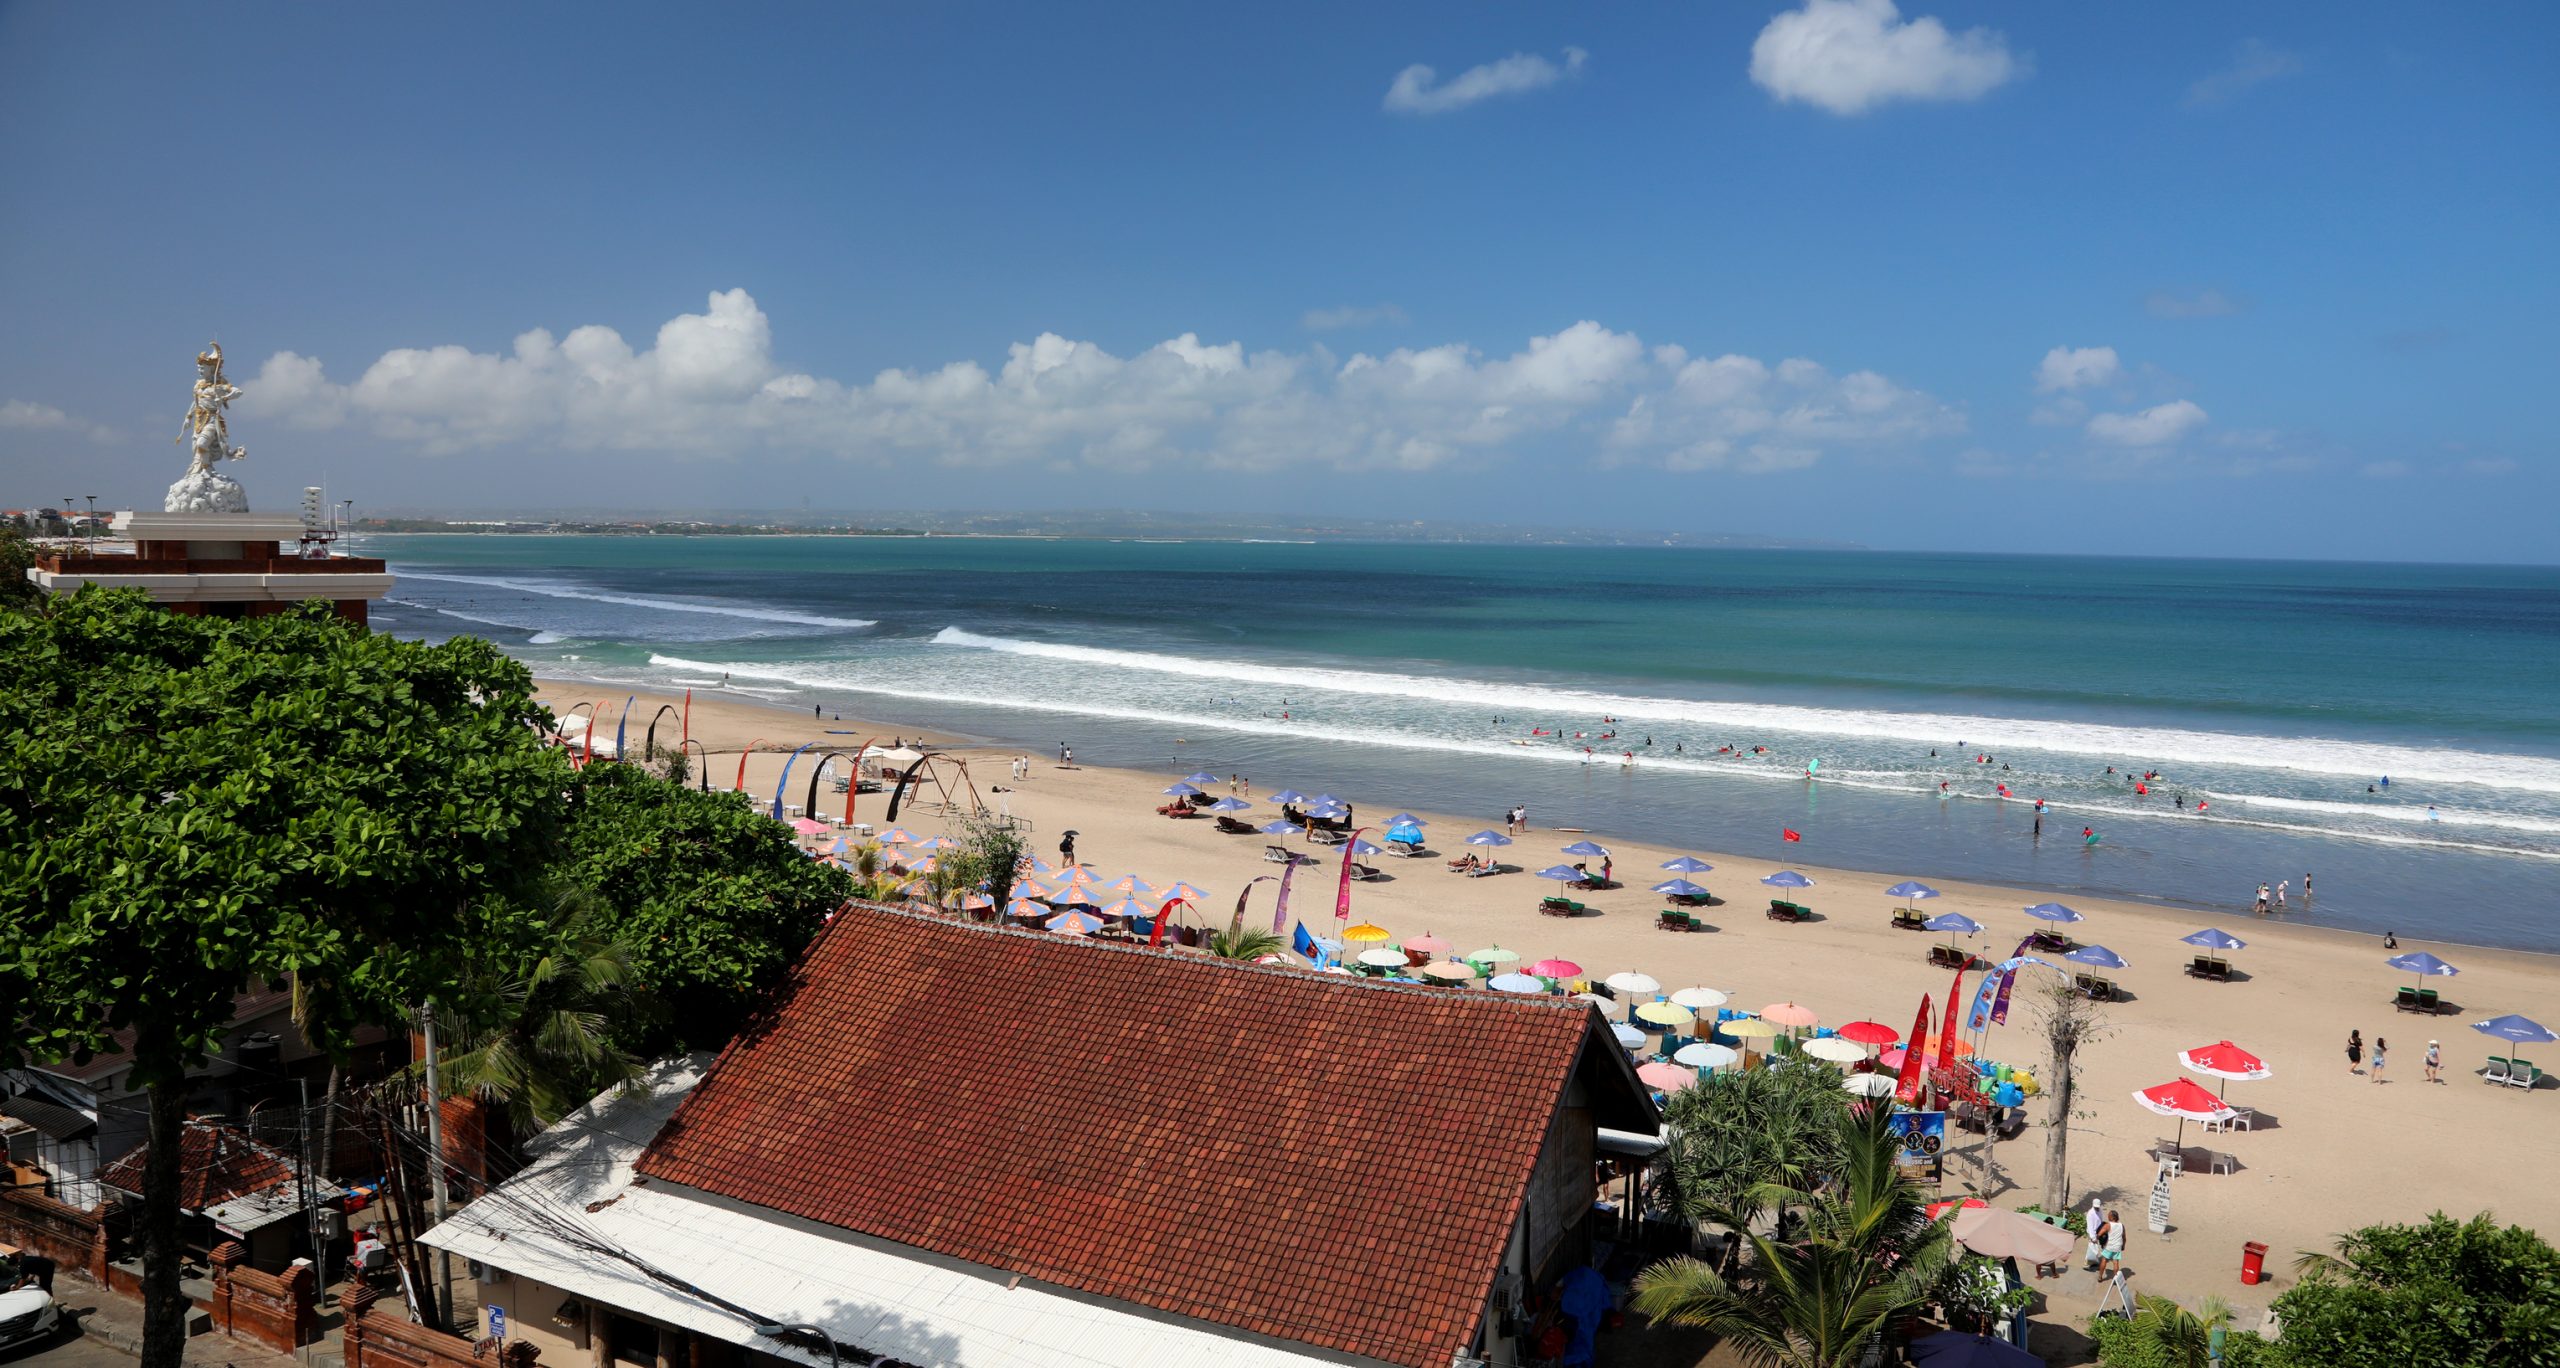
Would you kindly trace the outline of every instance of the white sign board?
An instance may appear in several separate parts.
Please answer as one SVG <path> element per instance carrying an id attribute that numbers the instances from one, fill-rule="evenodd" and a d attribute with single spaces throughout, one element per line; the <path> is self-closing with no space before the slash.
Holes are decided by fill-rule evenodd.
<path id="1" fill-rule="evenodd" d="M 2171 1202 L 2172 1171 L 2168 1164 L 2162 1163 L 2158 1169 L 2149 1199 L 2148 1212 L 2148 1227 L 2153 1233 L 2164 1234 L 2168 1231 Z"/>

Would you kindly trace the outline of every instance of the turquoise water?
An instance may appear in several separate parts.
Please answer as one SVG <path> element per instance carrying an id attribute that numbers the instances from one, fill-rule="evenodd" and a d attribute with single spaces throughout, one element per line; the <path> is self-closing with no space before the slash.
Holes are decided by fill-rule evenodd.
<path id="1" fill-rule="evenodd" d="M 1063 739 L 1094 761 L 1208 769 L 1492 816 L 1514 800 L 1564 824 L 1917 877 L 1968 877 L 2228 909 L 2264 881 L 2318 874 L 2315 921 L 2560 949 L 2550 909 L 2560 875 L 2560 570 L 2525 568 L 1637 549 L 800 538 L 501 538 L 383 538 L 401 582 L 379 623 L 403 633 L 481 632 L 542 669 L 637 685 L 703 682 L 1050 748 Z M 2049 803 L 2043 838 L 2033 834 L 2033 798 Z M 1807 839 L 1778 849 L 1782 823 Z"/>

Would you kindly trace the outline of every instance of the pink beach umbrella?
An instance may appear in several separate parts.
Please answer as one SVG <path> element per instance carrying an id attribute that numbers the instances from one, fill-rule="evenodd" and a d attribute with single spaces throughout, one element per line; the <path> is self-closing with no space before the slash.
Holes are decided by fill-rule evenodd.
<path id="1" fill-rule="evenodd" d="M 1417 950 L 1433 956 L 1444 956 L 1454 948 L 1453 943 L 1427 931 L 1423 935 L 1407 939 L 1403 944 L 1407 950 Z"/>
<path id="2" fill-rule="evenodd" d="M 1573 961 L 1557 958 L 1548 958 L 1532 964 L 1525 972 L 1535 977 L 1558 980 L 1579 977 L 1583 972 L 1583 967 Z M 1408 948 L 1413 948 L 1412 943 L 1408 942 Z"/>
<path id="3" fill-rule="evenodd" d="M 1811 1027 L 1818 1019 L 1818 1014 L 1811 1009 L 1792 1002 L 1781 1002 L 1764 1007 L 1759 1014 L 1762 1019 L 1776 1025 L 1794 1028 Z"/>
<path id="4" fill-rule="evenodd" d="M 792 819 L 791 825 L 796 833 L 803 836 L 821 834 L 830 829 L 825 822 L 804 818 Z"/>
<path id="5" fill-rule="evenodd" d="M 1640 1065 L 1637 1071 L 1639 1079 L 1649 1086 L 1667 1092 L 1677 1092 L 1696 1084 L 1699 1076 L 1695 1071 L 1678 1065 L 1657 1061 Z"/>

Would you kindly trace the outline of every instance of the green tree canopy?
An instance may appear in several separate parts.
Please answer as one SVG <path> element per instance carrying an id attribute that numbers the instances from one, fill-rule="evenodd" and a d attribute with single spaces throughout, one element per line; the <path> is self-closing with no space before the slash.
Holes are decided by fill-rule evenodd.
<path id="1" fill-rule="evenodd" d="M 641 1059 L 678 1047 L 718 1048 L 782 978 L 834 909 L 852 894 L 852 881 L 839 868 L 810 859 L 795 846 L 790 829 L 726 791 L 705 792 L 653 777 L 634 765 L 596 764 L 579 771 L 570 787 L 569 822 L 560 874 L 592 895 L 591 929 L 626 948 L 632 980 L 646 987 L 661 1010 L 619 1044 Z"/>
<path id="2" fill-rule="evenodd" d="M 1839 1166 L 1850 1099 L 1829 1070 L 1785 1068 L 1720 1071 L 1672 1095 L 1663 1112 L 1670 1139 L 1666 1153 L 1673 1196 L 1683 1215 L 1693 1222 L 1717 1222 L 1730 1215 L 1754 1220 L 1766 1207 L 1772 1186 L 1798 1186 Z"/>
<path id="3" fill-rule="evenodd" d="M 146 1267 L 145 1365 L 174 1368 L 183 1345 L 183 1299 L 177 1294 L 176 1155 L 186 1069 L 203 1059 L 231 1019 L 233 998 L 257 980 L 308 985 L 305 1033 L 323 1050 L 341 1046 L 357 1022 L 399 1019 L 411 1000 L 455 979 L 478 941 L 481 910 L 518 892 L 550 851 L 568 766 L 538 735 L 528 672 L 485 643 L 465 637 L 431 646 L 374 635 L 316 605 L 242 621 L 186 616 L 153 606 L 140 592 L 83 590 L 44 616 L 0 615 L 0 1022 L 0 1063 L 85 1056 L 131 1027 L 136 1081 L 150 1091 L 152 1141 L 141 1221 Z"/>
<path id="4" fill-rule="evenodd" d="M 2273 1303 L 2282 1328 L 2272 1361 L 2293 1368 L 2381 1368 L 2422 1363 L 2457 1368 L 2549 1368 L 2560 1363 L 2560 1254 L 2532 1228 L 2497 1225 L 2486 1212 L 2464 1223 L 2439 1212 L 2420 1225 L 2372 1225 L 2339 1238 L 2337 1255 L 2307 1254 L 2297 1268 L 2306 1276 Z"/>

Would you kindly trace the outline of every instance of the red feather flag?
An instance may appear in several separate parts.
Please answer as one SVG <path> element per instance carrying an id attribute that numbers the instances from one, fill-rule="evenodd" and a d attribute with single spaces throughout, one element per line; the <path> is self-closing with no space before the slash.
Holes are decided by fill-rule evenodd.
<path id="1" fill-rule="evenodd" d="M 1927 1039 L 1931 1002 L 1924 993 L 1897 1076 L 1895 1099 L 1905 1104 L 1916 1103 L 1927 1046 Z"/>
<path id="2" fill-rule="evenodd" d="M 1953 1051 L 1958 1029 L 1957 1017 L 1965 968 L 1960 966 L 1956 971 L 1950 994 L 1946 1001 L 1947 1010 L 1938 1046 L 1936 1066 L 1942 1068 L 1953 1064 Z"/>
<path id="3" fill-rule="evenodd" d="M 1800 842 L 1802 838 L 1801 833 L 1793 829 L 1782 828 L 1783 839 L 1788 842 Z"/>

